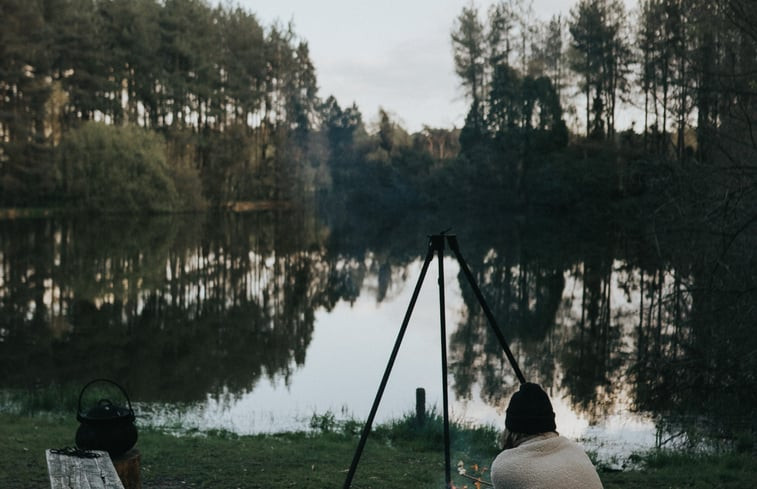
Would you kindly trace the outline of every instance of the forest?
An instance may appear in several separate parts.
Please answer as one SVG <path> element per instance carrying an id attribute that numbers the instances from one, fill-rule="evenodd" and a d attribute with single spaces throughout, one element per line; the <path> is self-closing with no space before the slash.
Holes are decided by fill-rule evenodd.
<path id="1" fill-rule="evenodd" d="M 694 193 L 704 200 L 713 191 L 717 198 L 748 188 L 755 145 L 751 119 L 755 113 L 755 29 L 750 26 L 757 17 L 757 9 L 752 3 L 739 1 L 656 0 L 640 1 L 635 12 L 627 12 L 621 0 L 579 0 L 566 20 L 558 16 L 544 23 L 528 21 L 533 16 L 524 2 L 514 1 L 494 5 L 483 18 L 474 7 L 462 9 L 452 33 L 456 70 L 472 104 L 460 137 L 462 161 L 469 166 L 491 164 L 505 180 L 501 185 L 516 203 L 532 203 L 568 207 L 587 202 L 594 204 L 648 196 L 655 200 L 654 207 L 665 204 L 657 199 L 680 200 Z M 643 127 L 615 128 L 621 102 L 637 109 L 643 118 Z M 585 125 L 582 134 L 568 134 L 565 124 L 565 111 L 573 111 Z M 573 94 L 574 105 L 564 103 Z"/>
<path id="2" fill-rule="evenodd" d="M 59 206 L 89 210 L 160 211 L 198 208 L 243 199 L 284 199 L 283 192 L 296 192 L 298 184 L 307 180 L 309 167 L 299 155 L 306 144 L 304 135 L 314 127 L 318 104 L 314 68 L 309 58 L 307 43 L 299 39 L 290 26 L 263 27 L 252 14 L 239 8 L 213 7 L 203 0 L 46 0 L 42 1 L 4 0 L 2 6 L 3 27 L 0 39 L 0 137 L 0 177 L 3 206 Z M 133 194 L 110 201 L 117 193 Z"/>
<path id="3" fill-rule="evenodd" d="M 541 21 L 526 0 L 499 1 L 484 11 L 473 4 L 450 16 L 451 56 L 470 108 L 463 128 L 430 128 L 410 134 L 381 109 L 377 124 L 367 124 L 356 104 L 342 107 L 333 96 L 321 97 L 306 40 L 297 36 L 293 25 L 261 25 L 254 13 L 232 5 L 216 6 L 205 0 L 3 0 L 0 40 L 0 205 L 13 208 L 36 207 L 103 212 L 162 212 L 233 206 L 240 202 L 302 203 L 303 198 L 326 207 L 348 205 L 366 212 L 403 212 L 408 209 L 493 209 L 574 212 L 625 211 L 642 218 L 652 212 L 671 218 L 713 219 L 739 229 L 752 221 L 756 142 L 753 126 L 757 88 L 757 6 L 746 0 L 642 0 L 629 12 L 621 0 L 578 0 L 567 15 Z M 619 131 L 615 121 L 623 104 L 640 109 L 644 122 Z"/>

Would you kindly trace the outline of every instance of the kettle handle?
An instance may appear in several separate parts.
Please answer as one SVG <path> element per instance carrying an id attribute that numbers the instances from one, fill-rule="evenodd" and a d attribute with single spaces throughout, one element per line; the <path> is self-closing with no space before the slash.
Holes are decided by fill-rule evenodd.
<path id="1" fill-rule="evenodd" d="M 89 386 L 97 382 L 107 382 L 112 384 L 119 388 L 126 398 L 131 416 L 134 416 L 134 412 L 128 395 L 123 387 L 114 381 L 104 378 L 99 378 L 91 381 L 84 386 L 81 391 L 79 397 L 78 401 L 77 414 L 77 418 L 81 412 L 81 403 L 84 392 Z"/>

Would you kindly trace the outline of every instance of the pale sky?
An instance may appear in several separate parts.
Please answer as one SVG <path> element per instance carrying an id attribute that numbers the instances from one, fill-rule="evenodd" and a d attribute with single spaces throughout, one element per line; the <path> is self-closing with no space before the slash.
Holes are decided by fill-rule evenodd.
<path id="1" fill-rule="evenodd" d="M 379 107 L 383 107 L 410 132 L 419 131 L 424 124 L 434 127 L 461 127 L 468 107 L 454 71 L 450 33 L 455 20 L 464 6 L 471 5 L 469 0 L 238 0 L 239 5 L 256 15 L 261 23 L 267 27 L 277 20 L 285 24 L 293 20 L 295 33 L 308 42 L 317 77 L 320 97 L 324 99 L 333 94 L 343 108 L 356 102 L 367 124 L 377 121 Z M 547 20 L 559 12 L 566 16 L 576 0 L 533 0 L 533 9 L 538 19 Z M 483 14 L 492 2 L 479 0 L 474 3 Z M 635 0 L 626 0 L 627 5 L 636 4 Z"/>

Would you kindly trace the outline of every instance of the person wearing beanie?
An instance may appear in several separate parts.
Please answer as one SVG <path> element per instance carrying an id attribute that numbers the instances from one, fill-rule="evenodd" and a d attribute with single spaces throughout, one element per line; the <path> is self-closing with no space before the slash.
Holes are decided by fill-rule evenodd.
<path id="1" fill-rule="evenodd" d="M 507 408 L 503 441 L 503 450 L 494 460 L 491 467 L 491 478 L 495 489 L 602 489 L 602 484 L 592 463 L 582 448 L 576 443 L 561 436 L 556 432 L 555 415 L 549 398 L 539 385 L 532 383 L 524 383 L 512 397 Z"/>

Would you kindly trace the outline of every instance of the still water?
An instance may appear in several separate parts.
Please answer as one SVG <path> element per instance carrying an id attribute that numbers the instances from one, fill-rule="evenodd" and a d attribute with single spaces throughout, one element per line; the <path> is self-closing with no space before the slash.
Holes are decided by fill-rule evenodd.
<path id="1" fill-rule="evenodd" d="M 0 388 L 7 392 L 36 391 L 63 385 L 73 390 L 93 378 L 106 377 L 125 385 L 143 422 L 178 429 L 224 429 L 243 434 L 308 429 L 312 415 L 333 414 L 336 419 L 366 419 L 420 273 L 430 231 L 416 222 L 388 225 L 324 219 L 301 212 L 266 212 L 241 215 L 198 215 L 125 219 L 43 219 L 0 222 Z M 634 451 L 665 445 L 725 442 L 752 426 L 750 399 L 720 395 L 732 353 L 754 351 L 754 341 L 742 326 L 748 319 L 730 313 L 721 333 L 713 334 L 706 307 L 728 312 L 728 302 L 711 303 L 697 296 L 702 270 L 682 253 L 667 259 L 616 229 L 593 229 L 589 235 L 565 223 L 532 224 L 504 216 L 495 230 L 467 222 L 456 229 L 462 252 L 528 380 L 541 383 L 553 398 L 559 432 L 582 442 L 608 464 L 619 464 Z M 503 426 L 504 408 L 518 382 L 456 261 L 451 254 L 443 261 L 451 414 L 457 421 Z M 378 423 L 413 411 L 417 386 L 426 389 L 427 406 L 441 408 L 441 351 L 437 260 L 429 269 L 377 414 Z M 729 382 L 754 381 L 753 364 L 745 363 Z M 674 245 L 657 239 L 658 250 Z"/>

